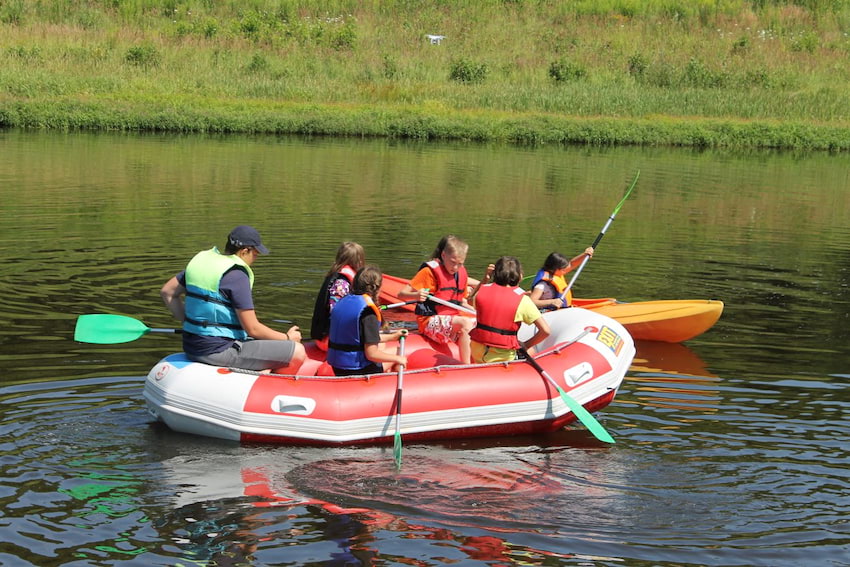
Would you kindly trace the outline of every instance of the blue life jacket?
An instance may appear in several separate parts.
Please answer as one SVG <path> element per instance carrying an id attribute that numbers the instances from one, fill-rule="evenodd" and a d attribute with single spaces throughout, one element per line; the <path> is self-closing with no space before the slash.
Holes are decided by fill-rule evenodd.
<path id="1" fill-rule="evenodd" d="M 380 310 L 374 303 L 371 296 L 350 294 L 339 300 L 331 313 L 327 357 L 327 361 L 332 367 L 349 370 L 355 370 L 367 367 L 372 363 L 366 358 L 360 330 L 360 317 L 365 309 L 373 309 L 377 315 L 379 323 L 382 319 Z"/>
<path id="2" fill-rule="evenodd" d="M 249 277 L 249 281 L 252 288 L 254 279 L 253 273 L 248 264 L 234 255 L 223 255 L 215 248 L 198 252 L 187 265 L 185 272 L 186 289 L 184 331 L 199 335 L 223 337 L 241 340 L 248 339 L 248 335 L 241 326 L 236 311 L 229 300 L 219 292 L 220 281 L 225 273 L 235 266 L 245 271 Z"/>

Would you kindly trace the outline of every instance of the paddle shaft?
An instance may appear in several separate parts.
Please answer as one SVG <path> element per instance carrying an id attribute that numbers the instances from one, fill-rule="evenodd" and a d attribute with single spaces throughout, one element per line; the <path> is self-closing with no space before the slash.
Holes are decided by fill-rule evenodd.
<path id="1" fill-rule="evenodd" d="M 402 400 L 403 382 L 404 366 L 399 364 L 396 403 L 396 413 L 394 443 L 394 458 L 397 469 L 401 467 L 402 444 L 400 430 L 400 419 L 402 408 Z M 399 338 L 399 355 L 404 357 L 405 345 L 405 334 Z"/>
<path id="2" fill-rule="evenodd" d="M 526 361 L 534 367 L 536 371 L 556 389 L 564 402 L 570 409 L 580 422 L 599 440 L 609 443 L 615 443 L 614 439 L 594 417 L 576 400 L 568 395 L 529 353 L 523 347 L 517 350 L 523 354 Z"/>
<path id="3" fill-rule="evenodd" d="M 427 298 L 434 302 L 472 315 L 476 315 L 476 311 L 473 309 L 438 298 L 432 295 L 428 295 Z"/>
<path id="4" fill-rule="evenodd" d="M 600 232 L 595 239 L 591 247 L 595 250 L 612 222 L 613 222 L 620 209 L 634 188 L 640 174 L 639 169 L 634 179 L 630 186 L 607 220 Z M 561 295 L 562 299 L 572 287 L 574 283 L 582 271 L 589 258 L 586 254 L 580 265 L 576 270 L 573 276 Z"/>
<path id="5" fill-rule="evenodd" d="M 402 392 L 403 384 L 404 366 L 399 364 L 397 389 L 396 420 L 396 431 L 400 431 L 399 424 L 399 417 L 401 413 Z M 405 348 L 405 335 L 402 335 L 399 339 L 399 356 L 404 356 Z"/>
<path id="6" fill-rule="evenodd" d="M 381 305 L 380 308 L 382 310 L 391 309 L 408 305 L 413 304 L 418 302 L 418 298 L 417 300 L 411 300 L 400 302 L 385 305 Z"/>

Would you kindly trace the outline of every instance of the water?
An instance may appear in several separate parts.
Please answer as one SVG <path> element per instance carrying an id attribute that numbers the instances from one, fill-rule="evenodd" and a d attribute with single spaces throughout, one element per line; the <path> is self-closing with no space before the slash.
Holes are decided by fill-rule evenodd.
<path id="1" fill-rule="evenodd" d="M 662 149 L 520 148 L 463 144 L 443 145 L 362 140 L 37 133 L 0 132 L 0 247 L 6 260 L 0 268 L 0 335 L 2 436 L 0 440 L 0 564 L 7 565 L 786 565 L 850 565 L 848 454 L 850 271 L 850 158 L 844 155 L 768 153 L 741 154 Z M 356 239 L 385 272 L 409 277 L 447 231 L 470 242 L 468 266 L 474 276 L 500 254 L 516 254 L 530 274 L 552 250 L 574 255 L 592 242 L 638 169 L 641 179 L 575 285 L 578 297 L 613 296 L 622 300 L 716 298 L 727 303 L 723 317 L 709 332 L 683 345 L 639 342 L 637 357 L 616 400 L 597 416 L 618 442 L 604 446 L 579 426 L 548 436 L 404 445 L 404 468 L 395 471 L 391 447 L 302 448 L 241 445 L 178 434 L 150 421 L 141 396 L 143 377 L 160 356 L 179 348 L 179 339 L 158 333 L 121 346 L 74 343 L 73 322 L 82 313 L 108 312 L 136 317 L 152 327 L 174 327 L 159 299 L 158 288 L 198 250 L 221 242 L 232 226 L 247 222 L 259 227 L 272 254 L 257 261 L 256 303 L 260 319 L 282 329 L 290 319 L 306 328 L 317 288 L 340 240 Z"/>

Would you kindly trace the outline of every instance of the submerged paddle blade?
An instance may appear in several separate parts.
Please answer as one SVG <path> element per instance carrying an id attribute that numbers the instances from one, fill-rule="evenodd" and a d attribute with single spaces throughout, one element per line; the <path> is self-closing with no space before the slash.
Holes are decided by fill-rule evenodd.
<path id="1" fill-rule="evenodd" d="M 577 401 L 573 398 L 569 396 L 558 386 L 552 382 L 557 388 L 562 399 L 578 419 L 598 440 L 613 444 L 615 441 L 605 428 L 596 419 L 593 415 L 589 412 Z"/>
<path id="2" fill-rule="evenodd" d="M 130 317 L 106 314 L 86 314 L 78 317 L 75 329 L 74 340 L 80 342 L 99 344 L 115 344 L 129 342 L 137 339 L 151 331 L 144 323 Z"/>
<path id="3" fill-rule="evenodd" d="M 395 464 L 397 469 L 401 469 L 402 463 L 402 442 L 401 438 L 400 431 L 396 430 L 394 438 L 394 445 L 393 452 Z"/>

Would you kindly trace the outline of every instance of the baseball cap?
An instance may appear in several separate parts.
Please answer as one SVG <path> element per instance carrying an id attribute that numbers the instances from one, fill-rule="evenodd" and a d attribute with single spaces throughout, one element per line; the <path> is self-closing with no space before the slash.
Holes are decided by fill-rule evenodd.
<path id="1" fill-rule="evenodd" d="M 253 247 L 261 254 L 268 254 L 269 250 L 262 244 L 261 238 L 259 232 L 253 227 L 246 225 L 240 225 L 233 229 L 228 236 L 228 242 L 232 245 L 239 248 L 246 247 Z"/>

